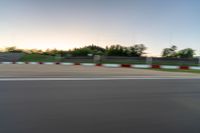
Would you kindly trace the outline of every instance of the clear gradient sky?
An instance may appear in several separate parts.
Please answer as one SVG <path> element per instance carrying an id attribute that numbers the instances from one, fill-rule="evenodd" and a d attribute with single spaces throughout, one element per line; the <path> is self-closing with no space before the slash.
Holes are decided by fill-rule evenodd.
<path id="1" fill-rule="evenodd" d="M 44 49 L 49 48 L 66 49 L 93 44 L 103 46 L 117 44 L 128 46 L 135 44 L 145 44 L 148 48 L 147 55 L 160 55 L 163 48 L 171 46 L 172 44 L 176 45 L 181 49 L 190 47 L 200 52 L 200 0 L 0 0 L 0 47 L 12 46 L 15 45 L 20 48 L 33 48 Z"/>

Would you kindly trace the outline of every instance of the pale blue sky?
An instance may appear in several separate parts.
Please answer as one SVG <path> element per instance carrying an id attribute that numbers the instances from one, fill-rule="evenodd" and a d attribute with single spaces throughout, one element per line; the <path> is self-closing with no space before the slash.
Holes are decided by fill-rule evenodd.
<path id="1" fill-rule="evenodd" d="M 148 48 L 147 54 L 152 55 L 160 55 L 162 49 L 173 44 L 178 46 L 181 49 L 190 47 L 200 52 L 200 0 L 0 0 L 0 47 L 3 47 L 15 45 L 21 48 L 34 48 L 43 49 L 50 48 L 65 49 L 92 44 L 103 46 L 115 44 L 119 44 L 127 46 L 137 43 L 144 43 Z"/>

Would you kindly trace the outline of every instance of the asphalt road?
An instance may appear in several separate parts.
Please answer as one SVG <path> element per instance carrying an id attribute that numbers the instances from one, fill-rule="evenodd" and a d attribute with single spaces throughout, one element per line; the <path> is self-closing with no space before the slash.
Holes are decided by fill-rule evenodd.
<path id="1" fill-rule="evenodd" d="M 200 133 L 200 80 L 198 79 L 184 80 L 186 79 L 166 80 L 162 79 L 158 80 L 123 80 L 81 81 L 0 81 L 0 133 Z"/>
<path id="2" fill-rule="evenodd" d="M 53 65 L 2 65 L 1 63 L 0 68 L 0 78 L 11 77 L 60 77 L 73 77 L 77 78 L 84 77 L 98 77 L 125 76 L 170 76 L 189 77 L 200 77 L 200 74 L 187 73 L 179 72 L 168 72 L 149 70 L 140 69 L 126 68 L 113 68 L 97 67 L 93 67 L 73 66 Z"/>

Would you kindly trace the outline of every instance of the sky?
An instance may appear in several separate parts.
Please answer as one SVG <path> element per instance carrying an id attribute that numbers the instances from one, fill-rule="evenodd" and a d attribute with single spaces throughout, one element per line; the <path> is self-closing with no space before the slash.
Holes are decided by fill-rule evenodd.
<path id="1" fill-rule="evenodd" d="M 199 55 L 200 51 L 200 0 L 0 0 L 0 48 L 11 46 L 16 46 L 19 48 L 33 49 L 32 48 L 42 49 L 53 48 L 65 50 L 92 44 L 98 45 L 103 47 L 111 45 L 118 44 L 126 46 L 130 46 L 136 44 L 145 44 L 148 48 L 147 55 L 152 56 L 159 56 L 163 48 L 169 47 L 172 45 L 176 45 L 180 49 L 188 48 L 189 47 L 195 49 Z"/>

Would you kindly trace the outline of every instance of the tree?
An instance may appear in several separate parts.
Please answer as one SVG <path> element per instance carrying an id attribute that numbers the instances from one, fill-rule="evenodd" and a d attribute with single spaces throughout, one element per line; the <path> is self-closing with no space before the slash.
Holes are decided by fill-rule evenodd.
<path id="1" fill-rule="evenodd" d="M 105 48 L 99 47 L 101 46 L 97 46 L 93 44 L 85 47 L 93 51 L 98 52 L 105 52 Z"/>
<path id="2" fill-rule="evenodd" d="M 111 45 L 111 46 L 106 48 L 106 55 L 111 56 L 128 56 L 128 51 L 127 47 L 124 47 L 120 45 Z"/>
<path id="3" fill-rule="evenodd" d="M 142 44 L 138 44 L 130 47 L 128 47 L 128 51 L 129 51 L 128 55 L 131 56 L 139 57 L 143 55 L 145 50 L 148 48 L 144 47 L 146 46 Z"/>
<path id="4" fill-rule="evenodd" d="M 178 51 L 177 52 L 177 47 L 175 46 L 170 47 L 172 48 L 165 48 L 163 51 L 162 56 L 165 57 L 171 57 L 186 58 L 193 58 L 193 57 L 195 54 L 195 50 L 191 49 L 192 48 L 188 48 Z"/>
<path id="5" fill-rule="evenodd" d="M 177 53 L 177 57 L 182 58 L 193 58 L 193 57 L 195 54 L 195 50 L 191 49 L 192 48 L 188 48 L 186 49 L 181 50 Z"/>
<path id="6" fill-rule="evenodd" d="M 177 46 L 174 45 L 170 48 L 165 48 L 162 53 L 162 57 L 176 57 L 177 56 L 176 49 L 177 51 Z"/>
<path id="7" fill-rule="evenodd" d="M 47 50 L 48 54 L 52 56 L 56 56 L 56 55 L 60 54 L 60 51 L 56 49 L 51 49 L 53 50 Z"/>
<path id="8" fill-rule="evenodd" d="M 92 54 L 92 51 L 88 48 L 84 47 L 86 48 L 78 48 L 77 50 L 77 48 L 72 51 L 71 50 L 71 55 L 74 56 L 89 56 L 87 55 Z"/>
<path id="9" fill-rule="evenodd" d="M 22 53 L 24 51 L 20 49 L 19 49 L 14 46 L 10 47 L 5 48 L 6 53 L 7 52 L 14 53 Z"/>
<path id="10" fill-rule="evenodd" d="M 97 46 L 93 44 L 91 45 L 84 47 L 90 49 L 91 53 L 89 54 L 96 55 L 103 55 L 105 52 L 105 48 L 99 47 L 101 46 Z"/>
<path id="11" fill-rule="evenodd" d="M 111 56 L 130 56 L 139 57 L 143 55 L 145 50 L 148 49 L 144 46 L 146 45 L 141 44 L 137 44 L 129 47 L 125 47 L 120 45 L 113 45 L 109 47 L 106 47 L 106 55 Z"/>
<path id="12" fill-rule="evenodd" d="M 32 49 L 28 51 L 30 54 L 42 54 L 44 52 L 41 50 L 36 49 Z"/>

